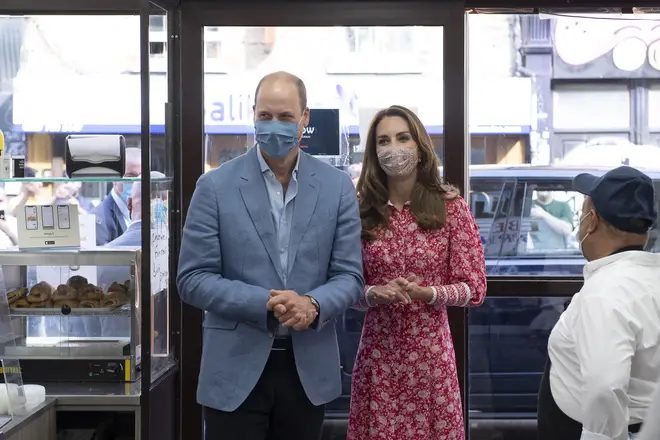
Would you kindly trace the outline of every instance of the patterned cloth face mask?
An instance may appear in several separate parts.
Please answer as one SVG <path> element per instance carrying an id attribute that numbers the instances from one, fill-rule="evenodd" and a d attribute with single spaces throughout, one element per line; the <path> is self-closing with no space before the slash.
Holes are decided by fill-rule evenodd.
<path id="1" fill-rule="evenodd" d="M 377 149 L 377 154 L 380 165 L 383 170 L 388 176 L 399 177 L 405 177 L 412 173 L 415 169 L 419 161 L 417 154 L 416 148 L 412 148 L 404 146 L 395 146 Z"/>

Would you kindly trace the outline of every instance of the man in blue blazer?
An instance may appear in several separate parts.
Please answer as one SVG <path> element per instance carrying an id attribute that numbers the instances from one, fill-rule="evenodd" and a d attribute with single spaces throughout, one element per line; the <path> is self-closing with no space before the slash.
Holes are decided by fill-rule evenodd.
<path id="1" fill-rule="evenodd" d="M 199 180 L 189 208 L 182 239 L 177 284 L 182 300 L 205 311 L 203 350 L 197 397 L 204 410 L 206 438 L 210 440 L 317 440 L 320 436 L 324 415 L 324 405 L 341 394 L 340 366 L 336 332 L 336 318 L 358 300 L 364 289 L 360 240 L 361 226 L 354 187 L 348 175 L 301 151 L 299 145 L 303 130 L 309 121 L 305 85 L 299 78 L 285 72 L 278 72 L 264 77 L 257 86 L 254 109 L 256 146 L 244 154 L 203 175 Z"/>
<path id="2" fill-rule="evenodd" d="M 123 234 L 128 228 L 131 222 L 128 206 L 128 198 L 130 197 L 132 189 L 132 184 L 123 182 L 115 182 L 110 192 L 101 203 L 92 212 L 96 217 L 96 242 L 97 246 L 105 245 Z M 132 147 L 125 149 L 125 172 L 124 177 L 130 177 L 134 178 L 140 175 L 141 165 L 141 149 Z"/>
<path id="3" fill-rule="evenodd" d="M 141 182 L 135 182 L 132 186 L 130 197 L 126 200 L 130 214 L 131 223 L 123 234 L 106 245 L 108 247 L 142 247 L 142 227 L 151 228 L 149 221 L 143 226 L 142 217 L 142 209 L 143 197 Z M 131 326 L 130 317 L 114 316 L 110 317 L 100 317 L 95 321 L 95 317 L 85 317 L 88 336 L 119 337 L 130 337 Z M 97 274 L 98 280 L 97 284 L 107 290 L 113 282 L 123 283 L 131 278 L 131 266 L 99 266 Z M 166 177 L 162 172 L 151 171 L 150 176 L 152 180 Z M 146 195 L 145 203 L 150 203 L 149 190 Z"/>
<path id="4" fill-rule="evenodd" d="M 127 200 L 127 204 L 130 215 L 131 222 L 125 232 L 117 238 L 106 244 L 107 247 L 140 247 L 142 243 L 142 203 L 143 203 L 141 182 L 135 182 L 132 186 L 131 194 Z M 130 272 L 131 268 L 127 266 L 103 266 L 98 268 L 98 285 L 106 289 L 114 282 L 122 283 L 131 278 Z M 164 178 L 165 174 L 155 171 L 151 171 L 150 174 L 152 181 L 157 179 Z M 149 192 L 147 193 L 146 203 L 150 203 Z M 151 227 L 148 221 L 145 227 Z"/>

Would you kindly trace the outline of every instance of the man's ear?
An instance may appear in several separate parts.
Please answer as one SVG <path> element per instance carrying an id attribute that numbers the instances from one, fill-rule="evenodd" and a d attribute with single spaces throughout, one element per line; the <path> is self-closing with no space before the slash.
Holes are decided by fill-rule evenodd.
<path id="1" fill-rule="evenodd" d="M 310 111 L 309 107 L 306 107 L 303 113 L 303 126 L 308 126 L 310 118 Z"/>
<path id="2" fill-rule="evenodd" d="M 601 219 L 597 212 L 594 210 L 592 210 L 591 220 L 587 230 L 588 233 L 593 233 L 598 227 L 600 223 Z"/>
<path id="3" fill-rule="evenodd" d="M 127 206 L 129 213 L 133 214 L 132 213 L 132 197 L 128 197 L 127 200 Z"/>

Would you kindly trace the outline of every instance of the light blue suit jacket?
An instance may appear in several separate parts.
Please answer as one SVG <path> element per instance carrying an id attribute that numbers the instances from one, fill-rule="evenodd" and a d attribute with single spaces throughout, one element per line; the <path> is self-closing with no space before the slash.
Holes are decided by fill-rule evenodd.
<path id="1" fill-rule="evenodd" d="M 360 237 L 361 227 L 354 187 L 348 175 L 304 153 L 300 157 L 298 184 L 289 249 L 289 275 L 285 286 L 276 269 L 280 262 L 268 196 L 257 158 L 257 148 L 252 148 L 249 152 L 202 176 L 199 180 L 189 208 L 181 245 L 177 286 L 182 300 L 205 311 L 202 360 L 197 395 L 199 404 L 223 411 L 233 411 L 248 397 L 264 370 L 274 339 L 268 328 L 266 307 L 270 289 L 288 289 L 313 296 L 320 305 L 319 326 L 314 330 L 292 331 L 294 354 L 299 377 L 309 399 L 315 406 L 326 403 L 341 395 L 340 365 L 335 320 L 360 298 L 364 288 Z"/>
<path id="2" fill-rule="evenodd" d="M 105 266 L 98 269 L 98 280 L 97 284 L 107 290 L 112 282 L 122 283 L 130 278 L 130 266 Z M 124 233 L 117 238 L 108 243 L 106 247 L 121 247 L 126 246 L 133 247 L 137 247 L 141 246 L 142 240 L 142 221 L 136 223 L 132 223 Z M 146 227 L 149 227 L 148 222 Z"/>

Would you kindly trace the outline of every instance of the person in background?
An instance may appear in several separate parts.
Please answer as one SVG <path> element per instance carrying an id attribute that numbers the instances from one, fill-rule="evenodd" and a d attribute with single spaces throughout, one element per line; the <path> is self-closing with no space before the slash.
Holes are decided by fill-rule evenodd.
<path id="1" fill-rule="evenodd" d="M 7 211 L 7 198 L 5 188 L 0 188 L 0 249 L 7 249 L 12 247 L 18 245 L 17 230 L 17 219 Z"/>
<path id="2" fill-rule="evenodd" d="M 92 212 L 96 217 L 96 243 L 100 246 L 110 242 L 118 237 L 126 231 L 131 222 L 127 202 L 132 190 L 132 183 L 124 182 L 115 182 L 112 189 L 100 205 L 95 208 Z M 129 178 L 134 178 L 140 175 L 141 165 L 141 150 L 138 148 L 125 148 L 125 172 L 124 177 Z"/>
<path id="3" fill-rule="evenodd" d="M 8 213 L 15 217 L 17 217 L 19 210 L 24 208 L 26 204 L 30 203 L 37 204 L 41 203 L 39 199 L 41 195 L 42 183 L 38 182 L 30 182 L 26 183 L 21 183 L 21 189 L 20 193 L 9 200 L 7 205 L 8 209 Z M 36 178 L 36 171 L 30 167 L 25 167 L 25 178 Z"/>
<path id="4" fill-rule="evenodd" d="M 0 187 L 0 249 L 8 249 L 18 245 L 17 228 L 17 219 L 6 211 L 7 203 L 7 197 L 4 187 Z M 22 270 L 22 266 L 7 266 L 2 267 L 5 287 L 9 291 L 22 286 L 24 282 L 21 275 Z"/>
<path id="5" fill-rule="evenodd" d="M 410 440 L 463 439 L 465 434 L 461 399 L 454 351 L 447 313 L 447 306 L 462 307 L 477 306 L 483 303 L 486 292 L 486 273 L 483 249 L 477 226 L 468 206 L 456 189 L 443 182 L 439 172 L 439 163 L 429 135 L 419 118 L 406 107 L 392 106 L 377 113 L 368 132 L 362 171 L 357 187 L 362 227 L 364 272 L 366 287 L 362 300 L 353 307 L 367 310 L 360 343 L 352 375 L 351 404 L 347 440 L 385 439 Z"/>
<path id="6" fill-rule="evenodd" d="M 353 182 L 354 186 L 356 186 L 359 179 L 360 174 L 361 174 L 362 165 L 363 164 L 360 163 L 356 164 L 352 164 L 348 166 L 347 172 L 351 178 L 352 182 Z"/>
<path id="7" fill-rule="evenodd" d="M 301 79 L 289 73 L 277 72 L 264 77 L 256 87 L 254 113 L 256 146 L 244 154 L 203 175 L 197 182 L 183 230 L 177 280 L 178 291 L 183 301 L 205 312 L 202 356 L 197 398 L 203 409 L 206 439 L 231 440 L 316 440 L 320 438 L 324 417 L 324 405 L 341 395 L 340 361 L 335 321 L 360 297 L 364 285 L 360 243 L 360 222 L 354 188 L 347 174 L 300 150 L 300 140 L 309 121 L 306 89 Z"/>
<path id="8" fill-rule="evenodd" d="M 106 245 L 108 247 L 140 247 L 142 243 L 142 182 L 135 182 L 132 186 L 131 196 L 127 200 L 127 205 L 130 213 L 131 223 L 127 229 L 123 234 Z M 98 285 L 103 287 L 105 291 L 114 282 L 123 283 L 127 280 L 131 280 L 131 268 L 128 266 L 103 266 L 98 268 Z M 100 317 L 100 330 L 101 336 L 107 337 L 130 336 L 130 317 Z M 155 179 L 165 177 L 163 173 L 151 171 L 151 179 Z M 146 227 L 151 226 L 147 223 Z"/>
<path id="9" fill-rule="evenodd" d="M 538 440 L 627 440 L 630 434 L 639 431 L 657 384 L 660 367 L 660 255 L 644 251 L 650 229 L 657 219 L 655 194 L 652 179 L 634 168 L 623 166 L 608 172 L 599 178 L 588 174 L 579 174 L 573 181 L 573 189 L 585 195 L 577 236 L 584 256 L 588 262 L 584 268 L 584 286 L 575 296 L 551 332 L 548 343 L 549 359 L 541 383 L 538 402 Z"/>
<path id="10" fill-rule="evenodd" d="M 128 247 L 141 246 L 142 240 L 142 182 L 135 182 L 132 186 L 131 194 L 127 201 L 127 205 L 129 212 L 131 223 L 123 234 L 110 242 L 105 246 L 112 247 L 130 246 Z M 122 283 L 131 278 L 130 273 L 130 267 L 116 266 L 105 266 L 99 268 L 98 280 L 98 284 L 106 289 L 113 282 L 117 282 Z M 166 176 L 160 172 L 152 171 L 150 175 L 151 179 L 162 178 Z M 151 227 L 148 223 L 146 227 Z"/>
<path id="11" fill-rule="evenodd" d="M 59 205 L 63 205 L 74 204 L 78 205 L 78 210 L 79 214 L 86 214 L 89 207 L 84 207 L 79 199 L 79 193 L 82 183 L 80 182 L 68 182 L 66 183 L 59 183 L 55 184 L 54 189 L 53 198 L 46 204 Z"/>
<path id="12" fill-rule="evenodd" d="M 568 203 L 556 200 L 554 198 L 551 191 L 537 191 L 537 198 L 533 203 L 531 214 L 533 219 L 531 237 L 534 251 L 555 251 L 567 249 L 568 238 L 573 230 L 573 213 Z"/>

